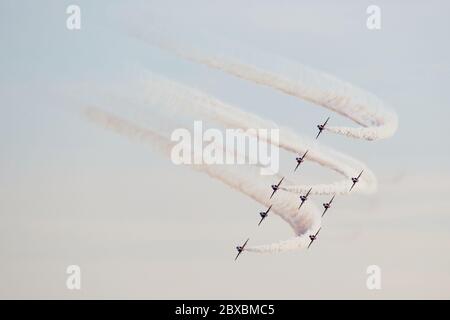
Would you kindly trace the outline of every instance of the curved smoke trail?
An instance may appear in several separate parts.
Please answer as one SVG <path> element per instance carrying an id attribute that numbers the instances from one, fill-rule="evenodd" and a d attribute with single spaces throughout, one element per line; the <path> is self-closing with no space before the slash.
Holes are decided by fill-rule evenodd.
<path id="1" fill-rule="evenodd" d="M 340 194 L 348 194 L 348 180 L 361 170 L 365 170 L 360 183 L 355 191 L 369 193 L 376 191 L 376 179 L 373 173 L 362 163 L 357 160 L 332 149 L 321 146 L 315 141 L 298 135 L 289 128 L 277 126 L 274 122 L 264 119 L 254 114 L 242 110 L 199 91 L 160 77 L 153 75 L 143 83 L 141 91 L 145 97 L 144 102 L 148 105 L 163 106 L 165 111 L 169 113 L 192 115 L 220 124 L 226 127 L 237 128 L 245 130 L 252 129 L 280 128 L 279 147 L 290 152 L 301 154 L 308 150 L 307 159 L 335 171 L 344 176 L 344 180 L 332 184 L 320 185 L 314 185 L 311 194 L 324 195 L 335 193 Z M 298 194 L 306 191 L 312 186 L 292 186 L 281 188 Z M 266 136 L 258 136 L 259 139 L 264 140 Z"/>
<path id="2" fill-rule="evenodd" d="M 273 212 L 277 213 L 283 219 L 290 224 L 297 236 L 303 238 L 303 234 L 308 230 L 317 228 L 319 226 L 320 214 L 314 206 L 308 203 L 302 208 L 303 211 L 300 217 L 298 209 L 298 202 L 295 194 L 286 192 L 277 194 L 272 203 L 269 200 L 270 193 L 268 187 L 273 181 L 273 177 L 259 175 L 259 168 L 250 165 L 243 168 L 239 166 L 221 165 L 193 165 L 192 168 L 199 171 L 207 174 L 211 177 L 219 180 L 234 189 L 239 191 L 266 206 L 273 204 Z M 155 130 L 141 127 L 131 122 L 111 113 L 96 107 L 89 107 L 84 109 L 84 115 L 91 121 L 117 133 L 141 142 L 148 143 L 169 158 L 174 143 L 166 136 Z"/>
<path id="3" fill-rule="evenodd" d="M 254 128 L 280 128 L 280 134 L 279 147 L 299 155 L 309 149 L 307 160 L 315 162 L 342 175 L 345 179 L 329 184 L 311 185 L 293 185 L 288 180 L 282 189 L 289 192 L 278 192 L 271 203 L 269 199 L 270 189 L 267 187 L 274 183 L 279 177 L 258 176 L 252 167 L 243 169 L 238 166 L 195 165 L 194 168 L 205 173 L 267 206 L 273 203 L 273 211 L 290 224 L 297 236 L 292 239 L 268 245 L 250 247 L 246 250 L 256 252 L 274 252 L 304 248 L 309 242 L 308 235 L 315 232 L 321 223 L 320 213 L 311 201 L 306 202 L 300 215 L 298 208 L 298 194 L 313 188 L 312 194 L 347 194 L 350 184 L 349 179 L 364 168 L 364 173 L 361 180 L 352 192 L 363 192 L 370 193 L 376 191 L 377 184 L 375 175 L 360 161 L 327 147 L 320 146 L 316 141 L 299 136 L 288 128 L 279 127 L 274 123 L 230 105 L 203 93 L 171 81 L 152 76 L 144 84 L 143 91 L 145 104 L 162 107 L 168 112 L 172 111 L 194 115 L 229 127 L 245 129 Z M 222 56 L 205 54 L 199 51 L 175 46 L 166 42 L 158 45 L 175 53 L 182 57 L 226 72 L 232 75 L 264 85 L 332 110 L 354 121 L 363 127 L 325 127 L 328 131 L 359 139 L 374 140 L 391 137 L 397 129 L 397 115 L 385 107 L 382 101 L 372 94 L 334 77 L 306 67 L 295 65 L 299 73 L 298 78 L 294 79 L 256 67 L 251 64 Z M 91 119 L 127 136 L 137 137 L 160 146 L 166 154 L 172 144 L 169 138 L 160 135 L 154 131 L 140 128 L 117 117 L 96 109 L 90 109 L 87 113 Z"/>
<path id="4" fill-rule="evenodd" d="M 250 62 L 243 62 L 241 56 L 233 58 L 231 54 L 226 56 L 205 52 L 172 42 L 168 38 L 154 37 L 154 43 L 161 48 L 170 51 L 183 58 L 214 68 L 221 70 L 231 75 L 262 85 L 270 87 L 284 93 L 326 108 L 338 113 L 350 119 L 362 127 L 326 126 L 327 131 L 359 139 L 376 140 L 391 137 L 398 128 L 398 119 L 396 113 L 390 110 L 381 99 L 371 93 L 333 76 L 294 62 L 284 60 L 285 68 L 297 71 L 294 78 L 257 67 Z M 252 57 L 248 57 L 246 61 L 252 61 Z"/>
<path id="5" fill-rule="evenodd" d="M 152 36 L 153 43 L 165 50 L 171 51 L 180 57 L 223 71 L 231 75 L 269 87 L 298 98 L 308 101 L 336 112 L 354 121 L 359 127 L 328 126 L 324 129 L 330 132 L 358 139 L 375 140 L 391 137 L 397 129 L 398 125 L 397 115 L 385 105 L 383 101 L 373 94 L 335 77 L 295 63 L 290 64 L 290 69 L 298 71 L 295 78 L 290 77 L 255 66 L 251 63 L 252 59 L 233 58 L 225 55 L 213 54 L 171 41 L 166 38 Z M 312 193 L 317 194 L 344 194 L 348 193 L 348 178 L 356 175 L 358 171 L 364 169 L 364 174 L 355 191 L 368 193 L 376 191 L 377 184 L 375 175 L 359 161 L 328 148 L 321 147 L 309 140 L 301 138 L 287 128 L 282 128 L 280 132 L 280 147 L 296 153 L 302 153 L 308 149 L 308 160 L 314 161 L 339 173 L 347 179 L 332 184 L 314 185 Z M 234 109 L 213 98 L 209 98 L 209 102 L 213 107 L 215 115 L 220 114 L 222 120 L 227 122 L 231 125 L 244 128 L 249 127 L 271 127 L 272 123 L 249 113 Z M 262 252 L 282 251 L 305 246 L 308 241 L 307 237 L 299 237 L 284 242 L 248 248 L 249 251 Z M 296 193 L 305 193 L 311 186 L 291 186 L 280 188 L 286 191 Z M 207 115 L 209 111 L 203 109 L 202 112 Z M 318 224 L 314 223 L 316 229 Z M 198 108 L 193 108 L 198 112 Z M 313 233 L 313 229 L 308 232 Z"/>

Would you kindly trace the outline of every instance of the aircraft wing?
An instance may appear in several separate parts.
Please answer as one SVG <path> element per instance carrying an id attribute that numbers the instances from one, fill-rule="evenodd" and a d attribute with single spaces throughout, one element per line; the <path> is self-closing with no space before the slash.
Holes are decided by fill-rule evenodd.
<path id="1" fill-rule="evenodd" d="M 274 194 L 277 190 L 273 190 L 272 195 L 271 193 L 270 200 L 272 198 Z"/>
<path id="2" fill-rule="evenodd" d="M 318 138 L 322 131 L 322 130 L 319 129 L 319 133 L 317 134 L 316 139 Z"/>
<path id="3" fill-rule="evenodd" d="M 272 207 L 272 205 L 270 205 L 266 212 L 267 215 L 270 211 Z"/>
<path id="4" fill-rule="evenodd" d="M 316 238 L 319 233 L 321 229 L 321 226 L 316 233 L 315 236 Z"/>
<path id="5" fill-rule="evenodd" d="M 298 209 L 300 209 L 305 201 L 302 201 L 301 204 L 300 204 Z"/>
<path id="6" fill-rule="evenodd" d="M 323 125 L 324 128 L 328 122 L 330 118 L 329 116 Z"/>
<path id="7" fill-rule="evenodd" d="M 277 184 L 278 188 L 284 179 L 284 176 L 279 182 L 279 183 Z"/>
<path id="8" fill-rule="evenodd" d="M 329 203 L 330 204 L 330 206 L 333 201 L 335 197 L 335 196 L 334 194 Z"/>
<path id="9" fill-rule="evenodd" d="M 323 217 L 328 209 L 329 208 L 325 208 L 324 213 L 323 211 L 322 217 Z"/>
<path id="10" fill-rule="evenodd" d="M 260 225 L 265 218 L 265 215 L 264 218 L 263 216 L 258 224 L 258 227 Z"/>
<path id="11" fill-rule="evenodd" d="M 303 160 L 306 156 L 309 150 L 307 150 L 302 157 Z"/>
<path id="12" fill-rule="evenodd" d="M 356 182 L 353 182 L 353 183 L 349 191 L 350 192 L 353 188 L 355 186 Z"/>
<path id="13" fill-rule="evenodd" d="M 312 189 L 313 188 L 310 188 L 306 195 L 306 197 L 308 197 Z"/>
<path id="14" fill-rule="evenodd" d="M 300 164 L 300 162 L 298 162 L 296 168 L 295 166 L 294 173 L 296 171 Z"/>
<path id="15" fill-rule="evenodd" d="M 239 251 L 235 258 L 235 262 L 239 256 L 242 252 L 243 251 Z"/>
<path id="16" fill-rule="evenodd" d="M 364 170 L 362 170 L 358 176 L 357 178 L 358 180 L 361 176 Z"/>

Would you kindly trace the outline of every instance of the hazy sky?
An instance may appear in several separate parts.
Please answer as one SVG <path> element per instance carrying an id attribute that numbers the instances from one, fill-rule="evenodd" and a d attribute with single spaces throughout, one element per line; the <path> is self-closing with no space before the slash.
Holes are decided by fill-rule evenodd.
<path id="1" fill-rule="evenodd" d="M 450 5 L 445 1 L 357 1 L 313 3 L 309 1 L 226 1 L 195 1 L 187 4 L 182 1 L 133 1 L 125 3 L 118 1 L 0 1 L 0 298 L 283 298 L 450 298 L 450 207 L 447 202 L 450 153 L 448 142 L 450 51 L 448 39 Z M 136 31 L 156 26 L 177 34 L 182 40 L 196 39 L 198 34 L 209 34 L 205 48 L 218 43 L 234 43 L 279 57 L 272 67 L 282 67 L 281 58 L 287 58 L 330 73 L 370 91 L 387 101 L 399 115 L 399 130 L 393 138 L 376 142 L 361 141 L 323 134 L 320 141 L 365 162 L 379 178 L 379 192 L 371 196 L 340 197 L 324 223 L 324 231 L 312 250 L 273 255 L 242 254 L 239 263 L 234 263 L 235 246 L 251 233 L 253 244 L 269 243 L 294 236 L 288 225 L 276 216 L 270 216 L 259 230 L 255 229 L 261 205 L 202 174 L 174 165 L 141 143 L 131 141 L 87 122 L 78 110 L 90 103 L 124 115 L 152 116 L 134 107 L 134 99 L 140 99 L 132 82 L 151 72 L 198 89 L 296 130 L 301 135 L 314 136 L 316 124 L 331 114 L 328 110 L 181 59 L 137 38 Z M 67 291 L 65 268 L 73 263 L 82 267 L 82 290 Z M 366 287 L 366 266 L 378 264 L 382 271 L 382 290 L 370 292 Z M 374 32 L 366 28 L 366 7 L 372 3 L 381 7 L 382 29 Z M 82 28 L 78 31 L 68 31 L 66 8 L 70 3 L 81 6 Z M 314 165 L 305 164 L 306 179 L 317 182 L 336 176 Z M 348 120 L 332 114 L 334 123 L 349 124 Z"/>

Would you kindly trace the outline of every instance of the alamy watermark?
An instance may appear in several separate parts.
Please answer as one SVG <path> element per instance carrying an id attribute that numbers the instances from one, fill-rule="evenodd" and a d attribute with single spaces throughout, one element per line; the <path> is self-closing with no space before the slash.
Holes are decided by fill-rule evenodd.
<path id="1" fill-rule="evenodd" d="M 201 165 L 240 165 L 244 164 L 260 166 L 260 175 L 273 175 L 279 172 L 279 129 L 255 129 L 249 128 L 245 130 L 241 129 L 225 129 L 225 135 L 221 130 L 213 128 L 204 129 L 202 121 L 194 121 L 194 126 L 192 132 L 185 128 L 179 128 L 174 130 L 171 135 L 171 140 L 176 142 L 171 151 L 171 159 L 174 164 Z"/>
<path id="2" fill-rule="evenodd" d="M 69 5 L 66 9 L 66 14 L 70 15 L 66 18 L 66 26 L 68 30 L 80 30 L 81 28 L 81 10 L 79 6 L 77 5 Z"/>
<path id="3" fill-rule="evenodd" d="M 366 25 L 369 30 L 380 30 L 381 28 L 381 10 L 379 6 L 375 5 L 371 5 L 367 7 L 366 12 L 369 16 L 367 18 Z"/>
<path id="4" fill-rule="evenodd" d="M 381 268 L 377 265 L 369 265 L 366 270 L 366 272 L 368 275 L 366 282 L 366 285 L 367 289 L 372 290 L 380 290 L 381 288 Z"/>
<path id="5" fill-rule="evenodd" d="M 72 290 L 80 290 L 81 288 L 81 268 L 77 265 L 69 265 L 66 269 L 66 273 L 69 275 L 66 280 L 66 285 L 67 289 Z"/>

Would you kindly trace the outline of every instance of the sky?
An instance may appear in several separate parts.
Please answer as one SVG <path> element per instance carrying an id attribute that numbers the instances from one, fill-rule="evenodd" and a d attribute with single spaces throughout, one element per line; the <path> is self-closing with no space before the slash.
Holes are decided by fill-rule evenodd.
<path id="1" fill-rule="evenodd" d="M 270 299 L 362 299 L 429 298 L 448 299 L 450 295 L 450 214 L 447 200 L 450 152 L 447 141 L 450 95 L 446 87 L 450 79 L 450 48 L 446 39 L 450 24 L 447 18 L 448 2 L 372 1 L 321 2 L 299 1 L 227 1 L 194 1 L 188 4 L 178 1 L 75 1 L 0 1 L 0 9 L 0 183 L 0 298 L 89 298 L 209 299 L 226 298 Z M 272 68 L 282 68 L 284 58 L 330 73 L 378 95 L 398 113 L 399 129 L 392 138 L 379 141 L 362 141 L 324 134 L 320 142 L 361 160 L 376 173 L 379 185 L 377 194 L 341 197 L 327 217 L 324 230 L 312 250 L 269 255 L 245 253 L 234 263 L 235 246 L 252 234 L 253 244 L 269 243 L 293 236 L 291 228 L 277 216 L 270 216 L 257 231 L 260 204 L 204 175 L 172 163 L 146 145 L 126 138 L 87 122 L 80 110 L 92 104 L 150 124 L 155 116 L 136 102 L 142 98 L 134 82 L 154 73 L 204 92 L 293 129 L 301 135 L 312 136 L 316 133 L 315 124 L 330 116 L 329 110 L 182 59 L 156 47 L 138 35 L 155 26 L 206 49 L 219 44 L 235 52 L 247 48 L 274 56 Z M 82 290 L 66 289 L 66 266 L 78 264 L 82 271 Z M 69 31 L 66 27 L 66 7 L 72 3 L 81 7 L 81 30 Z M 382 290 L 366 289 L 366 267 L 375 264 L 382 269 Z M 313 164 L 305 163 L 305 179 L 312 181 L 332 180 L 335 174 Z M 381 7 L 381 30 L 366 29 L 366 8 L 373 3 Z M 331 113 L 336 124 L 351 124 L 348 120 Z"/>

